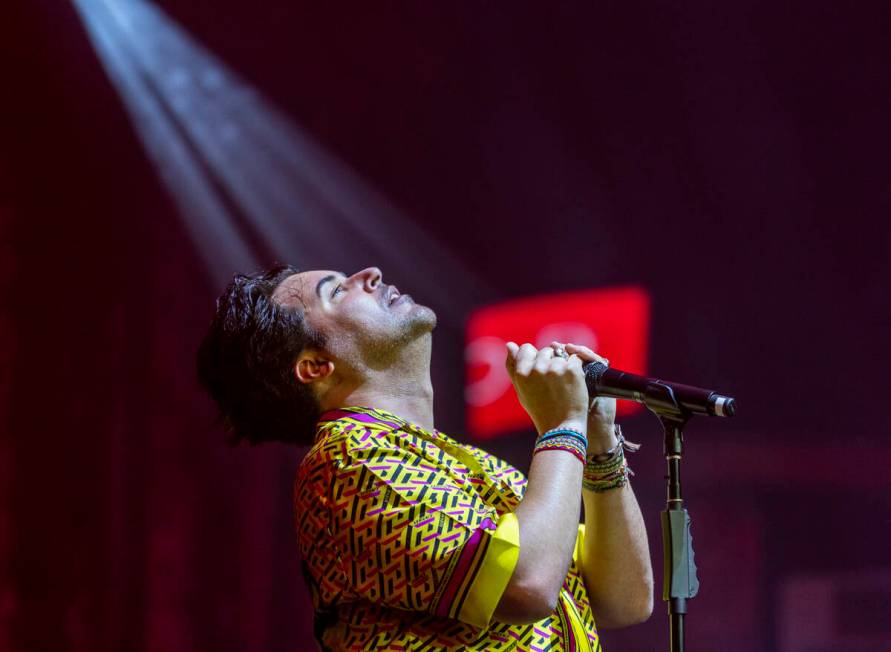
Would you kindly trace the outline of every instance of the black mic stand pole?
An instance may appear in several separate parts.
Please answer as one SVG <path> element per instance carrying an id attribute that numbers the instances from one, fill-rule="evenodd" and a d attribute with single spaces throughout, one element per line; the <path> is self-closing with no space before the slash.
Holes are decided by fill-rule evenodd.
<path id="1" fill-rule="evenodd" d="M 659 382 L 653 382 L 646 387 L 644 404 L 660 419 L 664 432 L 664 452 L 667 463 L 667 507 L 661 514 L 663 549 L 663 601 L 667 602 L 669 621 L 670 652 L 683 652 L 685 643 L 684 628 L 687 611 L 687 600 L 697 594 L 699 586 L 690 530 L 691 519 L 683 504 L 680 471 L 683 449 L 683 428 L 693 414 L 683 409 L 669 386 Z"/>

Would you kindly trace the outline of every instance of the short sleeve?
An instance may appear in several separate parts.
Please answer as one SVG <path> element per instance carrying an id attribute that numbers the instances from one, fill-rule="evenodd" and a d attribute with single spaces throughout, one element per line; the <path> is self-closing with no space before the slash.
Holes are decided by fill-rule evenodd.
<path id="1" fill-rule="evenodd" d="M 342 571 L 353 594 L 374 603 L 456 619 L 478 627 L 487 626 L 515 568 L 519 553 L 519 531 L 516 515 L 509 513 L 500 516 L 474 492 L 472 479 L 410 451 L 397 448 L 372 448 L 352 451 L 340 461 L 334 475 L 332 518 Z"/>
<path id="2" fill-rule="evenodd" d="M 573 560 L 580 569 L 582 566 L 583 553 L 584 547 L 585 527 L 585 523 L 580 523 L 578 527 L 577 536 L 575 546 L 573 553 Z"/>

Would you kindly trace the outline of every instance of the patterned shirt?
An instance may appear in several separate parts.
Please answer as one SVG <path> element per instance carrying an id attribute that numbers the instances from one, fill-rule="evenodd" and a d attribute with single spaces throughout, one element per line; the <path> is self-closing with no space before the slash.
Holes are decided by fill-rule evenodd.
<path id="1" fill-rule="evenodd" d="M 305 578 L 311 590 L 315 614 L 315 635 L 323 650 L 436 650 L 601 651 L 599 639 L 579 568 L 585 526 L 580 525 L 575 551 L 553 615 L 533 624 L 511 625 L 493 620 L 493 613 L 516 566 L 519 552 L 519 533 L 515 510 L 525 491 L 526 477 L 510 465 L 473 446 L 459 443 L 436 430 L 428 431 L 389 412 L 363 407 L 349 407 L 325 413 L 319 421 L 316 442 L 298 467 L 294 494 L 295 522 Z"/>

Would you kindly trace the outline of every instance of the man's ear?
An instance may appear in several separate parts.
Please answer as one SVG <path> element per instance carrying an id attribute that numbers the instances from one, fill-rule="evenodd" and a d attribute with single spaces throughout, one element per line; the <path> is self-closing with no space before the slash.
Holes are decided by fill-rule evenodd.
<path id="1" fill-rule="evenodd" d="M 318 352 L 313 351 L 301 353 L 295 365 L 294 370 L 295 375 L 299 382 L 304 384 L 308 384 L 322 380 L 328 377 L 333 373 L 335 365 L 332 361 L 322 357 Z"/>

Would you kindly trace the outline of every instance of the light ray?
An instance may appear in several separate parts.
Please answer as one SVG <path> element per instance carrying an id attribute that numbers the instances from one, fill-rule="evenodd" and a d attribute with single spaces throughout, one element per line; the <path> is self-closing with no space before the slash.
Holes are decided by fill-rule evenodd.
<path id="1" fill-rule="evenodd" d="M 101 59 L 123 98 L 138 132 L 175 200 L 215 283 L 224 283 L 235 269 L 247 271 L 269 256 L 303 266 L 327 262 L 336 269 L 379 264 L 391 280 L 407 287 L 448 320 L 451 313 L 459 317 L 495 293 L 456 257 L 327 151 L 152 4 L 144 0 L 75 0 Z M 250 228 L 264 250 L 253 250 L 239 229 Z"/>

